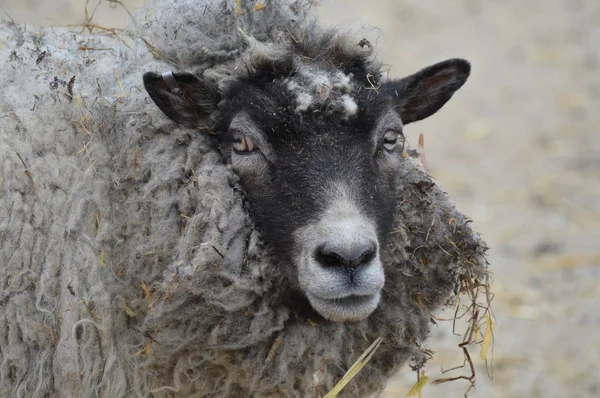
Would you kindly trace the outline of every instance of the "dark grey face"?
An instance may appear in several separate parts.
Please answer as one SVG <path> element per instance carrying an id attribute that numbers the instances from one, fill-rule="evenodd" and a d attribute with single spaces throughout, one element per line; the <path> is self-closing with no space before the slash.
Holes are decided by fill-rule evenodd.
<path id="1" fill-rule="evenodd" d="M 403 125 L 426 117 L 436 112 L 467 79 L 470 68 L 465 60 L 450 60 L 433 66 L 404 79 L 385 83 L 376 90 L 355 74 L 346 74 L 339 70 L 327 71 L 309 69 L 310 73 L 300 73 L 266 79 L 241 79 L 217 95 L 205 82 L 189 74 L 162 77 L 152 73 L 144 75 L 144 83 L 151 97 L 168 116 L 184 125 L 193 127 L 204 117 L 218 108 L 220 117 L 217 132 L 246 193 L 254 220 L 277 255 L 292 287 L 301 293 L 321 316 L 334 321 L 351 321 L 364 319 L 377 308 L 386 277 L 379 253 L 389 233 L 393 219 L 396 173 L 402 161 Z"/>

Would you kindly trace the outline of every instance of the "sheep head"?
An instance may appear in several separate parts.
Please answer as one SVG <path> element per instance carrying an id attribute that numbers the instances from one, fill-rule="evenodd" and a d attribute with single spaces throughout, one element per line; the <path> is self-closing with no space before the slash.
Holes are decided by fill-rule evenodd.
<path id="1" fill-rule="evenodd" d="M 237 78 L 221 86 L 205 78 L 188 73 L 165 74 L 145 73 L 144 84 L 151 98 L 169 118 L 186 127 L 198 128 L 207 117 L 215 121 L 211 128 L 233 170 L 238 174 L 250 205 L 251 215 L 276 256 L 290 285 L 290 302 L 299 309 L 314 311 L 333 322 L 356 321 L 366 318 L 377 308 L 385 282 L 386 266 L 381 260 L 394 217 L 397 171 L 403 159 L 403 126 L 430 116 L 439 110 L 465 82 L 470 72 L 469 62 L 459 59 L 452 59 L 431 66 L 403 79 L 380 82 L 380 75 L 354 64 L 336 69 L 322 62 L 277 68 L 271 67 L 265 72 Z"/>

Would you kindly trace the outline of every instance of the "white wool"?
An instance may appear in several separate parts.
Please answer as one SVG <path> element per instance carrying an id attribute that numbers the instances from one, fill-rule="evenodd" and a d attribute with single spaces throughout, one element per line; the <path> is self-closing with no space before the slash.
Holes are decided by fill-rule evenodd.
<path id="1" fill-rule="evenodd" d="M 288 78 L 284 81 L 288 90 L 296 97 L 297 106 L 295 112 L 303 112 L 320 105 L 324 105 L 333 110 L 341 110 L 345 118 L 356 114 L 358 110 L 358 106 L 354 100 L 347 94 L 352 91 L 352 74 L 346 74 L 339 70 L 333 71 L 324 71 L 304 66 L 298 69 L 296 76 Z"/>
<path id="2" fill-rule="evenodd" d="M 296 101 L 297 103 L 296 112 L 302 112 L 307 110 L 313 103 L 313 96 L 305 92 L 301 92 L 297 94 Z"/>
<path id="3" fill-rule="evenodd" d="M 312 79 L 310 83 L 310 87 L 314 89 L 316 89 L 322 87 L 329 87 L 333 86 L 329 78 L 328 74 L 327 74 L 323 72 L 317 72 L 316 74 L 312 76 Z"/>
<path id="4" fill-rule="evenodd" d="M 347 115 L 352 115 L 356 114 L 358 110 L 358 106 L 354 99 L 348 95 L 346 94 L 342 96 L 342 100 L 344 107 L 344 109 Z"/>
<path id="5" fill-rule="evenodd" d="M 287 86 L 288 90 L 293 92 L 294 91 L 299 87 L 298 83 L 294 80 L 289 80 L 288 78 L 287 82 Z"/>
<path id="6" fill-rule="evenodd" d="M 346 74 L 341 71 L 337 71 L 335 75 L 337 81 L 334 83 L 334 87 L 341 89 L 345 91 L 347 90 L 351 90 L 352 88 L 351 82 L 352 74 Z"/>

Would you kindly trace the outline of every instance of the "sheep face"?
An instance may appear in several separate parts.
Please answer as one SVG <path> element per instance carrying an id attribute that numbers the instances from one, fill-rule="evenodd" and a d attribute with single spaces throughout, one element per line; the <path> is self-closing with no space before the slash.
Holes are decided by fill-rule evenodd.
<path id="1" fill-rule="evenodd" d="M 368 317 L 378 306 L 385 281 L 385 265 L 381 262 L 380 251 L 385 247 L 394 217 L 397 171 L 403 159 L 403 125 L 428 117 L 442 107 L 466 80 L 471 68 L 464 60 L 450 60 L 432 66 L 404 79 L 384 83 L 376 89 L 369 84 L 365 74 L 328 70 L 310 69 L 281 76 L 241 78 L 220 94 L 206 82 L 190 74 L 160 76 L 152 73 L 144 75 L 144 83 L 151 97 L 166 115 L 183 125 L 194 127 L 218 109 L 220 119 L 215 128 L 234 170 L 238 173 L 250 204 L 251 214 L 278 259 L 290 285 L 290 291 L 298 292 L 319 315 L 333 321 L 357 321 Z"/>

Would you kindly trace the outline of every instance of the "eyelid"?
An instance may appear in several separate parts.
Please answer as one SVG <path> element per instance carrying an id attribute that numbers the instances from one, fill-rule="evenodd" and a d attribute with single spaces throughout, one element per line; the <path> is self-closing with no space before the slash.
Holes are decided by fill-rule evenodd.
<path id="1" fill-rule="evenodd" d="M 260 130 L 248 119 L 242 119 L 241 123 L 234 120 L 229 127 L 229 139 L 233 145 L 234 141 L 234 137 L 237 135 L 243 135 L 248 137 L 253 141 L 255 149 L 251 152 L 237 153 L 241 156 L 248 155 L 259 152 L 269 161 L 273 161 L 271 148 Z"/>
<path id="2" fill-rule="evenodd" d="M 384 132 L 384 135 L 391 131 L 392 132 L 394 132 L 401 136 L 403 136 L 404 135 L 402 129 L 403 128 L 386 128 Z"/>
<path id="3" fill-rule="evenodd" d="M 389 131 L 393 131 L 397 133 L 401 136 L 404 136 L 403 131 L 403 126 L 399 126 L 394 124 L 395 125 L 388 126 L 383 130 L 385 130 L 384 135 Z"/>
<path id="4" fill-rule="evenodd" d="M 401 134 L 394 130 L 387 130 L 383 136 L 383 140 L 384 142 L 388 140 L 396 140 L 400 135 Z"/>
<path id="5" fill-rule="evenodd" d="M 386 140 L 385 138 L 387 134 L 387 133 L 391 131 L 396 133 L 397 135 L 397 141 L 401 141 L 405 140 L 405 137 L 403 133 L 402 128 L 388 127 L 386 126 L 382 131 L 382 132 L 378 139 L 379 146 L 383 145 Z"/>
<path id="6" fill-rule="evenodd" d="M 250 116 L 244 112 L 235 116 L 229 125 L 229 129 L 232 135 L 236 133 L 246 135 L 251 138 L 257 148 L 257 150 L 263 154 L 266 159 L 272 163 L 276 160 L 270 145 L 265 134 L 261 128 L 256 125 Z"/>

